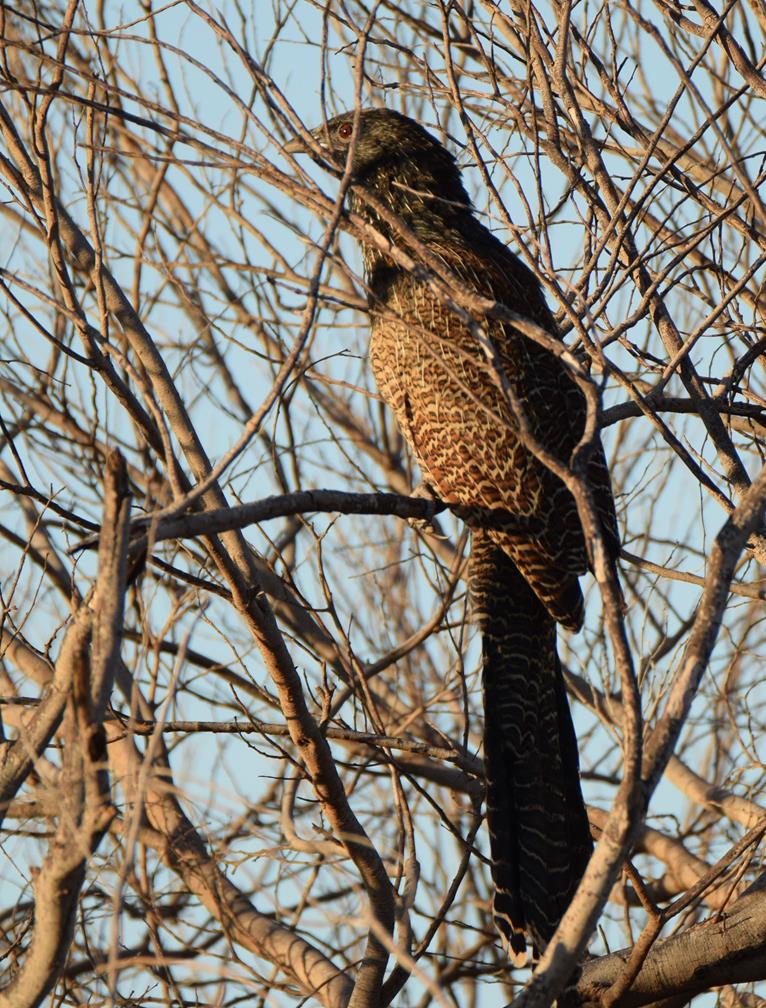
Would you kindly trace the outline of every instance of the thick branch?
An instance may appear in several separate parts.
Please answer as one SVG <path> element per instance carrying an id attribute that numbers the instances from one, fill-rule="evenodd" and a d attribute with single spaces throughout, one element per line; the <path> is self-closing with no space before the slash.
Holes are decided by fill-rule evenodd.
<path id="1" fill-rule="evenodd" d="M 681 996 L 687 998 L 722 985 L 762 980 L 766 975 L 766 902 L 761 891 L 743 896 L 726 915 L 713 918 L 656 944 L 650 952 L 631 988 L 619 1002 L 621 1008 L 634 1008 L 667 998 Z M 578 992 L 583 999 L 583 1008 L 599 1008 L 601 995 L 621 976 L 631 950 L 622 951 L 587 962 L 584 966 Z"/>

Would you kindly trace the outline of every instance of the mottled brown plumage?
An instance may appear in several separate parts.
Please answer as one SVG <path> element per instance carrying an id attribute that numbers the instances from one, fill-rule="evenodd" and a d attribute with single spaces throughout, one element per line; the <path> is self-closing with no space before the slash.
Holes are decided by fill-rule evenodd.
<path id="1" fill-rule="evenodd" d="M 399 267 L 373 244 L 363 244 L 371 316 L 370 360 L 380 392 L 394 413 L 429 486 L 444 502 L 471 507 L 500 509 L 528 521 L 530 532 L 521 534 L 474 521 L 470 578 L 474 607 L 482 631 L 488 826 L 490 830 L 495 922 L 515 953 L 523 952 L 525 931 L 540 948 L 548 942 L 573 894 L 590 855 L 591 841 L 579 783 L 577 746 L 556 651 L 556 623 L 578 631 L 584 618 L 579 576 L 587 570 L 587 554 L 574 500 L 564 485 L 523 446 L 517 420 L 471 330 L 422 277 Z M 535 276 L 473 214 L 453 156 L 415 121 L 388 110 L 362 111 L 353 154 L 352 208 L 395 242 L 396 230 L 364 200 L 366 191 L 395 213 L 439 261 L 473 291 L 496 300 L 557 336 L 553 319 Z M 567 464 L 584 428 L 584 396 L 558 358 L 503 322 L 486 320 L 487 330 L 497 349 L 506 379 L 515 391 L 533 434 L 559 460 Z M 617 531 L 608 473 L 600 444 L 593 453 L 589 473 L 608 543 L 616 555 Z M 314 131 L 314 137 L 337 162 L 344 163 L 352 139 L 354 115 L 348 112 Z"/>

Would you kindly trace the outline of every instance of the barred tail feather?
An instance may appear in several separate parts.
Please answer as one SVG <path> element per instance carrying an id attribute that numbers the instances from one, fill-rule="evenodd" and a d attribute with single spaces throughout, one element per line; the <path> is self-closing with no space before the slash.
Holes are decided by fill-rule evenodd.
<path id="1" fill-rule="evenodd" d="M 484 755 L 487 779 L 487 810 L 493 883 L 495 923 L 515 959 L 524 955 L 526 933 L 540 950 L 548 943 L 573 895 L 591 855 L 592 844 L 580 786 L 577 744 L 556 649 L 556 624 L 506 553 L 493 544 L 487 533 L 474 532 L 471 559 L 471 587 L 475 612 L 482 630 L 485 721 Z"/>

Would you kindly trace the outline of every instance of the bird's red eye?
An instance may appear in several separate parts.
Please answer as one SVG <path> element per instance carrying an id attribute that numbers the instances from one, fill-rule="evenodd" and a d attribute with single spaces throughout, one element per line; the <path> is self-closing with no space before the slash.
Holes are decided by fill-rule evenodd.
<path id="1" fill-rule="evenodd" d="M 339 137 L 345 140 L 349 139 L 351 136 L 353 131 L 353 127 L 351 123 L 345 122 L 340 125 L 337 132 Z"/>

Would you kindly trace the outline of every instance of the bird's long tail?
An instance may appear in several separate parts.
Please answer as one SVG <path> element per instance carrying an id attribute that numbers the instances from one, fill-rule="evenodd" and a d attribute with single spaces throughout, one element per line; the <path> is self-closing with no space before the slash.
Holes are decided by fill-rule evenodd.
<path id="1" fill-rule="evenodd" d="M 487 781 L 487 811 L 493 880 L 495 888 L 493 910 L 496 925 L 515 958 L 524 954 L 526 932 L 540 951 L 548 943 L 572 897 L 591 855 L 592 843 L 580 786 L 577 744 L 556 648 L 556 625 L 509 557 L 479 530 L 473 536 L 470 579 L 474 610 L 482 631 L 485 722 L 484 753 Z"/>

